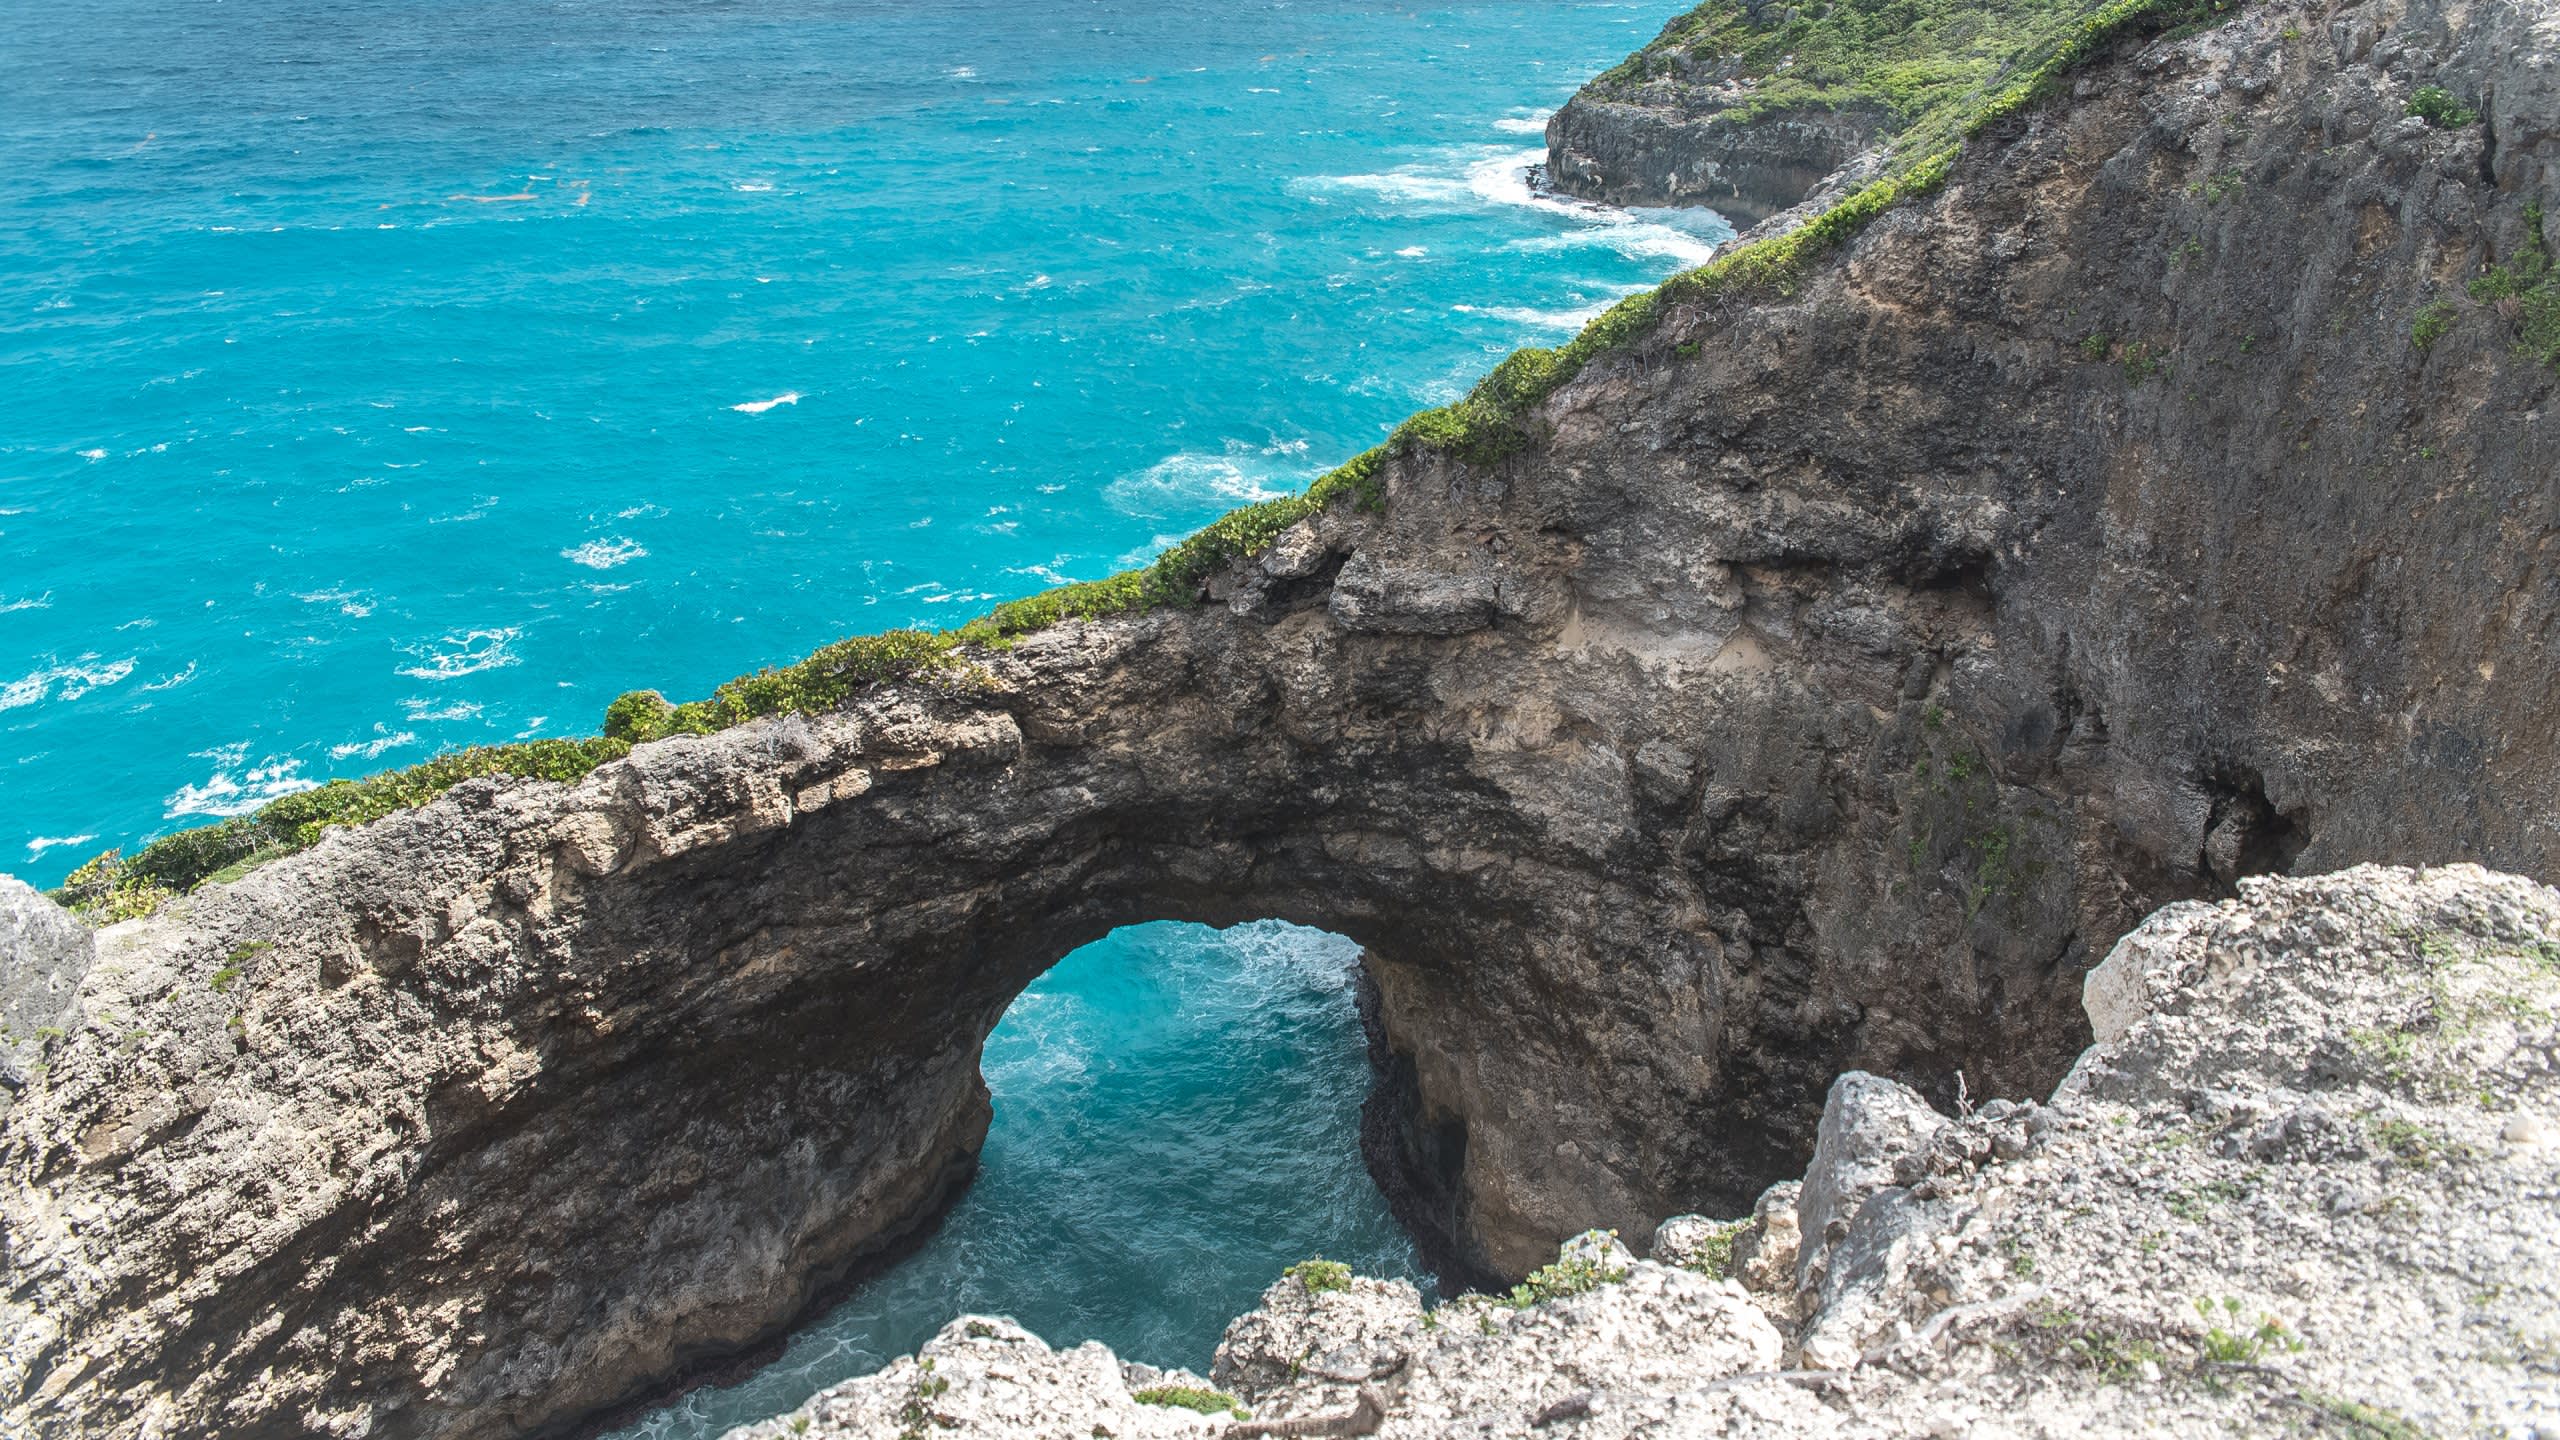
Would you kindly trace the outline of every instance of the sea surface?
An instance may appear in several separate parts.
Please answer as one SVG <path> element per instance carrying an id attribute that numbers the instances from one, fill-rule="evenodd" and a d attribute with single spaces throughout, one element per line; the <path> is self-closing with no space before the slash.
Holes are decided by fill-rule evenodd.
<path id="1" fill-rule="evenodd" d="M 1534 199 L 1521 181 L 1549 109 L 1684 8 L 1680 0 L 1488 0 L 1443 6 L 1332 0 L 69 0 L 0 6 L 0 868 L 48 885 L 87 855 L 464 744 L 593 732 L 613 695 L 649 686 L 681 699 L 853 632 L 959 623 L 1001 599 L 1131 566 L 1235 504 L 1294 490 L 1527 343 L 1556 343 L 1619 296 L 1703 259 L 1728 231 L 1711 213 L 1624 213 Z M 971 1296 L 998 1295 L 1062 1344 L 1099 1335 L 1145 1360 L 1203 1365 L 1219 1322 L 1289 1258 L 1318 1251 L 1410 1269 L 1351 1153 L 1361 1067 L 1339 941 L 1301 931 L 1129 931 L 1073 958 L 1022 999 L 989 1051 L 999 1114 L 983 1180 L 937 1245 L 795 1348 L 791 1387 L 876 1364 Z M 1250 1201 L 1209 1182 L 1216 1170 L 1272 1182 Z M 996 1279 L 1022 1256 L 1064 1256 L 1030 1281 Z M 1245 1093 L 1280 1113 L 1224 1114 Z"/>

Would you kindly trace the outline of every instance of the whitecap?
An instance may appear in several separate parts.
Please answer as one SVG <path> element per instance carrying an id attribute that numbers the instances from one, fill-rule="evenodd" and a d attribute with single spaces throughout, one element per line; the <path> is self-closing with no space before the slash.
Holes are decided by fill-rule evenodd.
<path id="1" fill-rule="evenodd" d="M 520 663 L 520 659 L 507 648 L 521 633 L 515 628 L 474 629 L 460 634 L 448 634 L 438 644 L 450 648 L 438 649 L 432 646 L 413 647 L 411 653 L 422 656 L 422 665 L 402 668 L 399 673 L 416 678 L 443 681 Z"/>
<path id="2" fill-rule="evenodd" d="M 138 688 L 143 692 L 157 692 L 176 688 L 192 681 L 198 673 L 198 666 L 196 662 L 190 661 L 182 671 L 174 673 L 159 680 L 147 683 Z"/>
<path id="3" fill-rule="evenodd" d="M 367 591 L 330 589 L 321 591 L 295 593 L 294 598 L 305 603 L 333 605 L 343 614 L 355 618 L 368 617 L 378 606 Z"/>
<path id="4" fill-rule="evenodd" d="M 393 749 L 415 743 L 418 738 L 415 733 L 407 731 L 384 733 L 385 727 L 376 724 L 376 738 L 366 741 L 351 742 L 332 746 L 329 751 L 331 758 L 340 760 L 357 757 L 372 760 Z"/>
<path id="5" fill-rule="evenodd" d="M 473 719 L 481 713 L 482 705 L 471 702 L 455 702 L 439 705 L 433 700 L 421 698 L 409 698 L 402 701 L 408 720 L 412 722 L 446 722 Z"/>
<path id="6" fill-rule="evenodd" d="M 800 392 L 793 391 L 784 393 L 768 400 L 745 402 L 728 407 L 734 411 L 747 414 L 761 414 L 783 405 L 796 405 L 802 397 Z"/>
<path id="7" fill-rule="evenodd" d="M 1144 517 L 1189 516 L 1212 508 L 1221 510 L 1278 497 L 1288 491 L 1268 484 L 1273 478 L 1253 448 L 1231 441 L 1220 455 L 1185 451 L 1168 457 L 1135 474 L 1119 477 L 1105 486 L 1105 500 L 1123 513 Z"/>
<path id="8" fill-rule="evenodd" d="M 1493 129 L 1510 134 L 1543 135 L 1548 122 L 1547 114 L 1532 117 L 1514 116 L 1499 118 L 1493 122 Z"/>
<path id="9" fill-rule="evenodd" d="M 623 536 L 592 540 L 561 552 L 561 556 L 576 564 L 598 570 L 606 570 L 647 556 L 649 552 L 637 542 Z"/>
<path id="10" fill-rule="evenodd" d="M 51 592 L 47 591 L 43 595 L 12 600 L 0 599 L 0 615 L 23 611 L 50 608 L 51 602 Z"/>
<path id="11" fill-rule="evenodd" d="M 733 183 L 733 190 L 744 193 L 769 193 L 775 188 L 771 182 L 761 181 L 742 181 Z"/>
<path id="12" fill-rule="evenodd" d="M 1427 247 L 1417 245 L 1401 248 L 1395 252 L 1399 257 L 1408 258 L 1419 258 L 1425 256 L 1429 253 Z"/>
<path id="13" fill-rule="evenodd" d="M 78 452 L 80 457 L 94 462 L 101 461 L 107 457 L 108 453 L 104 448 L 92 448 Z"/>
<path id="14" fill-rule="evenodd" d="M 61 837 L 37 837 L 29 840 L 26 847 L 30 860 L 53 848 L 88 844 L 98 838 L 93 833 Z"/>
<path id="15" fill-rule="evenodd" d="M 1462 304 L 1451 307 L 1457 313 L 1477 315 L 1518 325 L 1572 332 L 1577 332 L 1606 312 L 1623 296 L 1614 297 L 1578 307 L 1558 309 L 1512 306 L 1492 306 L 1484 307 Z M 1643 287 L 1634 287 L 1625 293 L 1636 293 Z"/>
<path id="16" fill-rule="evenodd" d="M 100 664 L 96 655 L 85 655 L 72 664 L 53 664 L 0 687 L 0 711 L 24 707 L 53 697 L 65 701 L 76 700 L 93 691 L 120 683 L 131 674 L 137 661 L 131 658 Z"/>
<path id="17" fill-rule="evenodd" d="M 299 761 L 290 758 L 269 760 L 238 775 L 220 769 L 202 785 L 184 785 L 165 800 L 164 818 L 176 819 L 193 814 L 224 818 L 250 813 L 278 797 L 318 787 L 318 782 L 297 775 Z"/>

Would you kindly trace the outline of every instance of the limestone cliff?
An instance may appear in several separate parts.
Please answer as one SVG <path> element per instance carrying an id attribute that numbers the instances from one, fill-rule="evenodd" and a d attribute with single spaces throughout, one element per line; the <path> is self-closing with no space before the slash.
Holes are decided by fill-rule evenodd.
<path id="1" fill-rule="evenodd" d="M 1414 1440 L 1486 1436 L 1966 1437 L 1970 1440 L 2179 1435 L 2560 1436 L 2560 1218 L 2548 1203 L 2560 1160 L 2560 892 L 2468 867 L 2416 872 L 2367 867 L 2309 880 L 2250 879 L 2237 902 L 2170 906 L 2124 940 L 2089 982 L 2088 1013 L 2104 1034 L 2046 1104 L 1997 1102 L 1951 1117 L 1894 1082 L 1853 1072 L 1832 1087 L 1810 1167 L 1736 1222 L 1678 1216 L 1655 1231 L 1649 1261 L 1595 1231 L 1507 1300 L 1470 1296 L 1426 1313 L 1412 1287 L 1301 1266 L 1230 1326 L 1206 1380 L 1125 1366 L 1098 1344 L 1060 1353 L 999 1317 L 959 1317 L 922 1351 L 727 1440 L 882 1440 L 916 1432 L 969 1440 L 1084 1440 L 1091 1436 L 1370 1434 Z"/>
<path id="2" fill-rule="evenodd" d="M 2527 218 L 2560 198 L 2555 24 L 2523 1 L 2361 0 L 2329 12 L 2270 3 L 2205 33 L 2110 51 L 2077 85 L 1978 134 L 1944 178 L 1799 274 L 1686 297 L 1533 406 L 1506 446 L 1398 449 L 1377 472 L 1382 509 L 1338 502 L 1207 584 L 1204 604 L 1060 625 L 830 711 L 649 743 L 572 784 L 483 778 L 107 931 L 0 1129 L 0 1426 L 42 1435 L 547 1435 L 770 1337 L 936 1212 L 966 1178 L 987 1116 L 977 1048 L 1012 996 L 1067 949 L 1134 920 L 1283 917 L 1365 944 L 1383 1084 L 1370 1157 L 1418 1234 L 1468 1274 L 1519 1276 L 1572 1233 L 1706 1207 L 1730 1213 L 1804 1162 L 1834 1076 L 1862 1068 L 1935 1098 L 2041 1095 L 2085 1044 L 2081 974 L 2145 912 L 2261 872 L 2468 858 L 2554 875 L 2556 510 L 2551 371 L 2515 349 L 2536 311 L 2460 289 L 2482 267 L 2545 254 Z M 2405 114 L 2416 86 L 2440 85 L 2485 118 L 2448 129 Z"/>

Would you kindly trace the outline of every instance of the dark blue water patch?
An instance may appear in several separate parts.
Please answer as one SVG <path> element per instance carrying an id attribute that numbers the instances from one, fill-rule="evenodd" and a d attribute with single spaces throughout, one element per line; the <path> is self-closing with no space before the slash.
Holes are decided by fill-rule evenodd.
<path id="1" fill-rule="evenodd" d="M 1358 946 L 1323 932 L 1266 921 L 1221 931 L 1170 923 L 1128 927 L 1069 956 L 1020 997 L 988 1041 L 983 1064 L 995 1111 L 978 1178 L 932 1241 L 793 1340 L 782 1357 L 738 1386 L 700 1390 L 619 1433 L 623 1440 L 690 1440 L 790 1410 L 818 1389 L 911 1351 L 960 1312 L 1009 1314 L 1056 1346 L 1101 1339 L 1125 1358 L 1206 1371 L 1221 1330 L 1291 1263 L 1322 1254 L 1365 1273 L 1429 1281 L 1357 1154 L 1357 1115 L 1369 1078 L 1353 994 Z"/>

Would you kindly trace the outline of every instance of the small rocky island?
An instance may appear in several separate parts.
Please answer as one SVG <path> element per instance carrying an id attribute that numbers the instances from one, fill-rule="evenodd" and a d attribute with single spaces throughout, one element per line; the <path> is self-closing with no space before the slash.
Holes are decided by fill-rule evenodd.
<path id="1" fill-rule="evenodd" d="M 470 751 L 94 861 L 52 898 L 0 883 L 0 1433 L 48 1437 L 561 1437 L 764 1346 L 927 1228 L 968 1181 L 988 1119 L 978 1049 L 1013 997 L 1064 953 L 1127 922 L 1287 918 L 1360 941 L 1375 1087 L 1362 1128 L 1370 1169 L 1443 1273 L 1489 1291 L 1423 1313 L 1410 1292 L 1311 1263 L 1278 1280 L 1205 1377 L 1151 1375 L 983 1317 L 755 1432 L 881 1435 L 2539 1434 L 2560 1435 L 2560 899 L 2539 883 L 2560 874 L 2560 582 L 2560 295 L 2546 210 L 2560 204 L 2560 19 L 2534 0 L 2160 1 L 1893 19 L 1716 0 L 1558 115 L 1552 183 L 1604 197 L 1703 200 L 1766 223 L 1715 263 L 1627 301 L 1560 350 L 1523 352 L 1307 494 L 1240 510 L 1142 571 L 1017 602 L 960 631 L 854 639 L 687 703 L 625 696 L 595 739 Z M 1882 86 L 1830 74 L 1849 20 L 1861 45 L 1933 60 Z"/>

